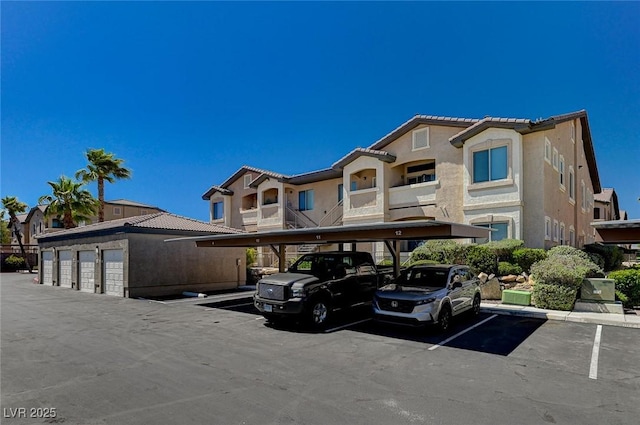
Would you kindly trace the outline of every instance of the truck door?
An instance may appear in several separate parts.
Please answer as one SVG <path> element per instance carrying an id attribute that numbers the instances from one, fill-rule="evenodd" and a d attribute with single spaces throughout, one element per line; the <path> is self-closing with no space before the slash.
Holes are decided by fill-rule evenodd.
<path id="1" fill-rule="evenodd" d="M 377 286 L 378 279 L 377 270 L 370 257 L 368 256 L 361 258 L 360 257 L 356 258 L 357 266 L 357 287 L 356 302 L 371 302 L 378 285 Z"/>

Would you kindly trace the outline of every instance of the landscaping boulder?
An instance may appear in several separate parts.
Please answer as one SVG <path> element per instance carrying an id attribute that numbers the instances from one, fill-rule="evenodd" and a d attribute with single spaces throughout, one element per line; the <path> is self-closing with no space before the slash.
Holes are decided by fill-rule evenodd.
<path id="1" fill-rule="evenodd" d="M 482 299 L 489 300 L 502 300 L 502 294 L 499 280 L 494 276 L 486 281 L 485 283 L 480 285 Z"/>

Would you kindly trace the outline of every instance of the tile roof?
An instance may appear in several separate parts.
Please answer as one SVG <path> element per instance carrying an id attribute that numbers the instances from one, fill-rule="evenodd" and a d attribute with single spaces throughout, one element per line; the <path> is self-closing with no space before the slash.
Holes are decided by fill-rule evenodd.
<path id="1" fill-rule="evenodd" d="M 396 161 L 396 156 L 386 151 L 381 150 L 377 150 L 369 148 L 356 148 L 343 157 L 332 165 L 332 168 L 337 169 L 342 169 L 346 165 L 351 162 L 355 159 L 361 156 L 368 156 L 377 158 L 383 161 L 390 163 Z"/>
<path id="2" fill-rule="evenodd" d="M 66 236 L 88 234 L 98 232 L 122 231 L 124 229 L 152 229 L 164 231 L 191 232 L 218 234 L 224 234 L 243 233 L 239 230 L 220 225 L 208 223 L 193 219 L 165 212 L 156 213 L 120 219 L 107 221 L 45 234 L 37 237 L 40 241 L 52 238 L 62 239 Z"/>
<path id="3" fill-rule="evenodd" d="M 119 199 L 117 200 L 111 200 L 105 201 L 105 203 L 110 204 L 122 205 L 127 206 L 131 206 L 143 208 L 147 208 L 160 209 L 160 208 L 153 206 L 129 200 L 123 199 Z"/>
<path id="4" fill-rule="evenodd" d="M 614 189 L 612 188 L 603 188 L 601 192 L 599 193 L 594 194 L 594 200 L 596 201 L 603 202 L 607 203 L 612 201 L 612 198 L 614 193 Z"/>
<path id="5" fill-rule="evenodd" d="M 465 128 L 479 121 L 478 119 L 451 117 L 428 115 L 422 115 L 418 114 L 413 117 L 386 135 L 381 138 L 370 146 L 371 149 L 378 150 L 383 148 L 387 145 L 392 142 L 403 134 L 407 132 L 421 124 L 444 125 L 448 126 L 463 127 Z"/>

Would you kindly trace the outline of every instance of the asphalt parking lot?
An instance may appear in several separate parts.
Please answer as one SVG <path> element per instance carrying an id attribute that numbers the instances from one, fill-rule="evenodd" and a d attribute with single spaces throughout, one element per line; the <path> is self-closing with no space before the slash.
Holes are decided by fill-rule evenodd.
<path id="1" fill-rule="evenodd" d="M 640 333 L 637 329 L 488 314 L 461 319 L 447 334 L 377 325 L 370 320 L 367 309 L 339 317 L 325 333 L 295 326 L 271 327 L 258 315 L 247 298 L 228 300 L 181 300 L 163 303 L 95 295 L 32 284 L 30 275 L 2 274 L 0 288 L 1 326 L 1 394 L 3 424 L 51 423 L 82 424 L 472 424 L 636 424 L 640 417 Z"/>

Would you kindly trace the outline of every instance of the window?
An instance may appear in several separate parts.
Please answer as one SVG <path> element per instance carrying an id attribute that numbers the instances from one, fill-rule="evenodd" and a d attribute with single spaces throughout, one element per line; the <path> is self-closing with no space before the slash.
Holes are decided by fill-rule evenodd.
<path id="1" fill-rule="evenodd" d="M 508 167 L 507 146 L 503 146 L 501 147 L 478 151 L 473 153 L 473 182 L 475 183 L 505 179 L 508 177 Z"/>
<path id="2" fill-rule="evenodd" d="M 313 189 L 299 192 L 299 211 L 313 210 L 314 206 L 314 192 Z"/>
<path id="3" fill-rule="evenodd" d="M 344 192 L 344 186 L 343 184 L 339 184 L 338 187 L 338 202 L 340 202 L 343 200 Z"/>
<path id="4" fill-rule="evenodd" d="M 435 161 L 431 161 L 406 167 L 406 180 L 407 184 L 412 184 L 435 181 L 436 177 L 435 172 Z"/>
<path id="5" fill-rule="evenodd" d="M 559 242 L 562 245 L 566 244 L 565 243 L 565 225 L 564 223 L 560 223 L 560 227 Z"/>
<path id="6" fill-rule="evenodd" d="M 509 224 L 505 222 L 491 222 L 493 223 L 473 224 L 478 226 L 489 228 L 494 231 L 490 232 L 489 238 L 476 238 L 476 243 L 485 243 L 491 241 L 497 241 L 509 238 L 508 237 L 508 230 Z"/>
<path id="7" fill-rule="evenodd" d="M 114 215 L 118 215 L 118 216 L 122 214 L 122 212 L 121 207 L 113 207 L 113 213 Z"/>
<path id="8" fill-rule="evenodd" d="M 357 190 L 357 181 L 351 181 L 350 184 L 350 191 L 352 191 L 352 192 Z"/>
<path id="9" fill-rule="evenodd" d="M 583 211 L 586 209 L 586 188 L 585 184 L 583 180 L 581 180 L 581 207 Z"/>
<path id="10" fill-rule="evenodd" d="M 590 211 L 593 206 L 593 195 L 590 188 L 587 187 L 587 211 Z"/>
<path id="11" fill-rule="evenodd" d="M 221 202 L 217 202 L 213 203 L 213 218 L 214 220 L 223 219 L 224 217 L 224 202 L 220 201 Z"/>
<path id="12" fill-rule="evenodd" d="M 562 190 L 565 190 L 565 162 L 564 158 L 561 154 L 559 160 L 559 180 L 560 186 Z"/>
<path id="13" fill-rule="evenodd" d="M 246 189 L 250 188 L 250 184 L 252 180 L 252 176 L 251 174 L 247 174 L 245 175 L 244 176 L 244 188 Z"/>
<path id="14" fill-rule="evenodd" d="M 545 137 L 545 146 L 544 157 L 547 163 L 551 164 L 551 143 L 549 139 Z"/>
<path id="15" fill-rule="evenodd" d="M 569 237 L 569 243 L 570 245 L 575 247 L 575 230 L 573 226 L 570 226 Z"/>
<path id="16" fill-rule="evenodd" d="M 413 150 L 423 149 L 429 147 L 429 128 L 423 128 L 425 129 L 415 130 L 412 135 Z"/>
<path id="17" fill-rule="evenodd" d="M 599 220 L 601 218 L 600 215 L 600 208 L 594 208 L 593 211 L 593 217 L 595 220 Z"/>
<path id="18" fill-rule="evenodd" d="M 555 170 L 558 170 L 558 150 L 555 148 L 553 148 L 553 157 L 552 161 L 553 167 Z"/>
<path id="19" fill-rule="evenodd" d="M 571 201 L 575 202 L 575 175 L 574 170 L 572 166 L 570 166 L 569 169 L 569 197 Z"/>
<path id="20" fill-rule="evenodd" d="M 551 220 L 549 217 L 545 217 L 545 240 L 551 240 Z"/>
<path id="21" fill-rule="evenodd" d="M 52 228 L 64 228 L 63 222 L 59 219 L 58 218 L 54 218 L 53 220 L 52 218 Z"/>
<path id="22" fill-rule="evenodd" d="M 559 224 L 557 220 L 554 220 L 553 225 L 553 240 L 557 242 L 559 239 Z"/>

